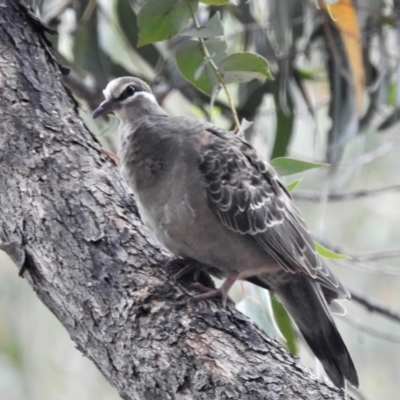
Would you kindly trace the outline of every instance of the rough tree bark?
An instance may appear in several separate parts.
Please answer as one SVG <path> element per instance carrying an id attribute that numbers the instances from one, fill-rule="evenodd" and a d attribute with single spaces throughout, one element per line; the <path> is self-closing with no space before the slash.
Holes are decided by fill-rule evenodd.
<path id="1" fill-rule="evenodd" d="M 123 399 L 308 399 L 341 399 L 341 392 L 317 379 L 282 348 L 231 307 L 221 311 L 218 302 L 187 303 L 189 286 L 173 283 L 169 273 L 162 266 L 166 258 L 155 244 L 148 240 L 137 215 L 134 201 L 121 180 L 116 167 L 106 160 L 99 150 L 99 145 L 81 121 L 71 97 L 61 83 L 61 72 L 52 54 L 40 23 L 16 0 L 1 0 L 0 5 L 0 161 L 0 237 L 3 247 L 24 272 L 24 276 L 40 298 L 62 323 L 79 349 L 94 362 Z"/>

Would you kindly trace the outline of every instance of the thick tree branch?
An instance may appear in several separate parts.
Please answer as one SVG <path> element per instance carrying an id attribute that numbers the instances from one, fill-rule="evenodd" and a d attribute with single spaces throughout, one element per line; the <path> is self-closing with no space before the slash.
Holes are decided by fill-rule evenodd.
<path id="1" fill-rule="evenodd" d="M 123 399 L 307 399 L 342 399 L 341 392 L 317 379 L 282 348 L 231 307 L 224 312 L 215 302 L 188 303 L 188 286 L 173 283 L 167 271 L 161 266 L 167 258 L 145 235 L 132 198 L 121 181 L 117 170 L 100 151 L 100 147 L 79 118 L 69 95 L 61 83 L 60 70 L 52 57 L 41 26 L 33 21 L 26 9 L 14 0 L 4 0 L 0 9 L 0 84 L 0 130 L 0 237 L 3 246 L 19 267 L 25 269 L 24 276 L 40 298 L 66 328 L 79 349 L 96 364 L 106 378 L 119 392 Z"/>

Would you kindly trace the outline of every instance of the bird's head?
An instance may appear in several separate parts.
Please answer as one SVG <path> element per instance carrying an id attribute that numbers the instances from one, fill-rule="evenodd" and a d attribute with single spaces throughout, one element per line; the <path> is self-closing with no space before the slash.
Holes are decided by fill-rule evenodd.
<path id="1" fill-rule="evenodd" d="M 123 77 L 110 81 L 109 83 L 103 92 L 105 97 L 105 99 L 93 113 L 93 119 L 105 114 L 113 113 L 121 120 L 130 119 L 152 110 L 160 108 L 157 103 L 156 99 L 148 84 L 138 78 L 132 77 Z"/>

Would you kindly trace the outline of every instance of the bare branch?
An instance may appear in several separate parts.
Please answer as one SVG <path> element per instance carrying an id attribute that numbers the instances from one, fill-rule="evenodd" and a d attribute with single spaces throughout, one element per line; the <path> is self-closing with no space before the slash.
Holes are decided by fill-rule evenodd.
<path id="1" fill-rule="evenodd" d="M 351 319 L 347 317 L 346 317 L 341 318 L 341 319 L 356 329 L 363 333 L 365 333 L 371 336 L 391 342 L 396 344 L 400 344 L 400 336 L 382 332 L 370 327 L 370 326 Z"/>
<path id="2" fill-rule="evenodd" d="M 380 303 L 375 300 L 368 299 L 368 298 L 354 292 L 350 291 L 352 299 L 353 300 L 367 308 L 371 312 L 375 312 L 385 316 L 397 322 L 400 322 L 400 313 L 390 309 L 386 306 Z"/>
<path id="3" fill-rule="evenodd" d="M 343 262 L 347 268 L 367 273 L 378 275 L 383 275 L 400 276 L 400 268 L 387 265 L 383 265 L 381 264 L 362 261 L 352 260 L 343 260 L 340 265 L 343 266 Z"/>
<path id="4" fill-rule="evenodd" d="M 400 137 L 396 137 L 383 143 L 383 144 L 371 151 L 361 155 L 351 161 L 342 163 L 339 167 L 340 173 L 337 178 L 337 182 L 338 186 L 342 186 L 346 182 L 348 181 L 352 174 L 363 166 L 368 164 L 382 157 L 394 149 L 398 145 L 400 141 Z"/>
<path id="5" fill-rule="evenodd" d="M 72 70 L 70 70 L 69 75 L 63 76 L 63 80 L 67 87 L 73 91 L 76 95 L 86 101 L 91 110 L 93 110 L 104 100 L 104 96 L 101 89 L 86 82 L 79 74 Z"/>
<path id="6" fill-rule="evenodd" d="M 330 193 L 326 196 L 323 196 L 321 193 L 317 192 L 302 190 L 297 190 L 293 192 L 293 197 L 296 199 L 307 200 L 309 201 L 320 202 L 322 198 L 331 201 L 339 201 L 352 200 L 379 195 L 400 191 L 400 184 L 379 188 L 367 190 L 361 190 L 350 192 L 338 192 Z"/>
<path id="7" fill-rule="evenodd" d="M 388 249 L 386 250 L 369 252 L 361 253 L 357 255 L 353 255 L 352 258 L 358 261 L 367 261 L 383 259 L 394 258 L 400 257 L 400 249 L 396 248 L 392 249 Z"/>

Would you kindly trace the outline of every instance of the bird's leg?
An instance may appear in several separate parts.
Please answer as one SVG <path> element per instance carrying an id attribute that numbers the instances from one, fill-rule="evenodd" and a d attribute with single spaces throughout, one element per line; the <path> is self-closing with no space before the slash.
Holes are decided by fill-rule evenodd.
<path id="1" fill-rule="evenodd" d="M 168 268 L 172 266 L 177 266 L 186 265 L 189 261 L 179 257 L 176 257 L 171 259 L 165 264 L 165 268 Z"/>
<path id="2" fill-rule="evenodd" d="M 202 270 L 206 270 L 207 267 L 195 261 L 191 260 L 186 260 L 182 258 L 174 258 L 166 263 L 165 267 L 167 268 L 173 266 L 183 266 L 174 276 L 173 278 L 175 282 L 185 276 L 193 272 L 194 272 L 194 280 L 197 281 Z"/>
<path id="3" fill-rule="evenodd" d="M 192 261 L 190 261 L 179 271 L 174 275 L 174 280 L 176 281 L 189 274 L 193 272 L 195 272 L 194 275 L 194 279 L 197 280 L 200 272 L 201 271 L 196 269 L 196 268 L 198 265 L 196 262 Z"/>
<path id="4" fill-rule="evenodd" d="M 193 296 L 190 300 L 196 301 L 216 297 L 221 297 L 223 306 L 225 309 L 228 298 L 228 293 L 233 284 L 235 283 L 238 278 L 239 274 L 238 272 L 231 272 L 227 277 L 220 288 L 216 289 L 211 289 L 199 283 L 193 283 L 191 286 L 200 290 L 205 293 L 199 295 Z"/>

